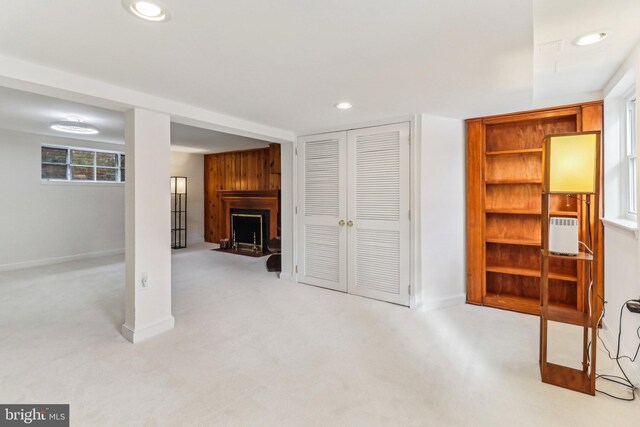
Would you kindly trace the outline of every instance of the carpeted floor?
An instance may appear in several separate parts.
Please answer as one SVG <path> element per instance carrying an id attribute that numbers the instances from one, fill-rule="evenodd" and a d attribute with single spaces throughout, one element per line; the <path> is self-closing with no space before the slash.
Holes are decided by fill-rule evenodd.
<path id="1" fill-rule="evenodd" d="M 466 305 L 425 313 L 385 303 L 308 286 L 285 282 L 265 270 L 265 258 L 253 258 L 211 251 L 207 244 L 173 252 L 173 311 L 176 321 L 176 329 L 134 346 L 119 334 L 124 315 L 123 257 L 110 257 L 0 273 L 0 403 L 70 403 L 72 426 L 199 426 L 222 425 L 265 426 L 373 426 L 378 425 L 401 426 L 542 426 L 638 426 L 640 402 L 625 403 L 600 395 L 594 398 L 540 383 L 538 367 L 538 321 L 537 317 Z M 554 328 L 550 341 L 560 363 L 581 359 L 571 352 L 580 348 L 580 334 L 566 328 Z M 600 354 L 602 371 L 614 366 Z"/>

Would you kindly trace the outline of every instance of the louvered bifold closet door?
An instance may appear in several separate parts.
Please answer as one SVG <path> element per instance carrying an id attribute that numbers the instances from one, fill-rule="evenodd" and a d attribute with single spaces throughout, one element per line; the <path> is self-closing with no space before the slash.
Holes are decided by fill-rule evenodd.
<path id="1" fill-rule="evenodd" d="M 299 203 L 298 214 L 298 281 L 309 284 L 347 292 L 347 282 L 346 197 L 346 132 L 337 132 L 298 138 L 298 199 Z"/>
<path id="2" fill-rule="evenodd" d="M 410 174 L 410 127 L 408 122 L 391 125 L 348 131 L 348 254 L 348 292 L 355 294 L 409 306 L 410 264 L 409 178 Z"/>

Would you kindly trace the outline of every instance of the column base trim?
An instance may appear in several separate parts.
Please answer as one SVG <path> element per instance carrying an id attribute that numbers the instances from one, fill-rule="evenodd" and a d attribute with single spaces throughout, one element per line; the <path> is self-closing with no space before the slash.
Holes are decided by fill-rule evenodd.
<path id="1" fill-rule="evenodd" d="M 129 341 L 135 344 L 153 336 L 158 335 L 174 328 L 175 324 L 175 317 L 171 316 L 165 319 L 150 325 L 143 328 L 137 328 L 136 330 L 132 330 L 127 324 L 122 324 L 122 335 Z"/>

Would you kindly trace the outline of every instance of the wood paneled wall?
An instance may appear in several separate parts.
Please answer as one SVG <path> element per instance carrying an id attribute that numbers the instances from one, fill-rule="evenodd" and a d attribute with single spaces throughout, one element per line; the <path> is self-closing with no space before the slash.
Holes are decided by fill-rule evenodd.
<path id="1" fill-rule="evenodd" d="M 205 208 L 205 238 L 206 242 L 219 243 L 220 239 L 229 236 L 223 236 L 225 227 L 222 223 L 221 200 L 218 191 L 225 190 L 280 190 L 281 183 L 280 168 L 280 144 L 270 144 L 268 148 L 212 154 L 204 156 Z"/>

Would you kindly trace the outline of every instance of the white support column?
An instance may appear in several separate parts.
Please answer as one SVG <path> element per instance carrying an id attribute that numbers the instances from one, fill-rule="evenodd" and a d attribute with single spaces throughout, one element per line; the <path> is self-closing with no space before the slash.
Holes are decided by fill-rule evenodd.
<path id="1" fill-rule="evenodd" d="M 125 241 L 126 263 L 125 323 L 122 328 L 122 334 L 130 341 L 135 343 L 173 328 L 175 321 L 171 313 L 171 260 L 170 237 L 170 119 L 168 115 L 136 108 L 126 113 L 125 137 L 126 150 L 125 219 Z"/>
<path id="2" fill-rule="evenodd" d="M 294 223 L 295 212 L 294 199 L 296 188 L 294 188 L 296 172 L 294 169 L 295 164 L 294 147 L 294 143 L 284 143 L 280 145 L 281 151 L 281 252 L 281 272 L 279 278 L 291 281 L 294 277 L 294 239 L 295 237 L 294 232 L 295 228 Z"/>

